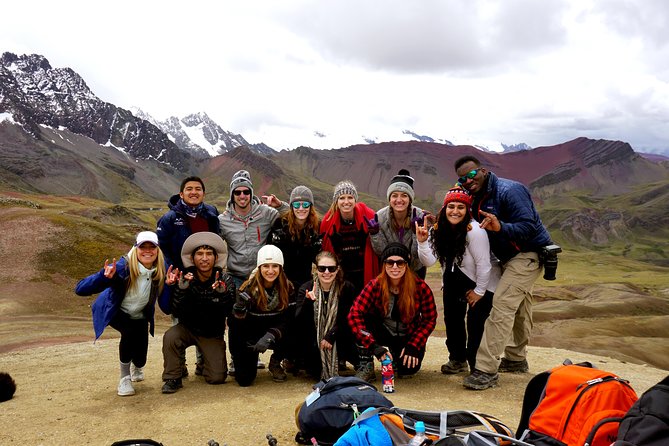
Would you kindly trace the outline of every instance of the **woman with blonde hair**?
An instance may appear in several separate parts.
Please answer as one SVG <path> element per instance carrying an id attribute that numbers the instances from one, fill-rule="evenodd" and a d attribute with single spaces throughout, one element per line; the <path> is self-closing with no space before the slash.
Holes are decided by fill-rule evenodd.
<path id="1" fill-rule="evenodd" d="M 332 205 L 324 217 L 321 223 L 320 231 L 323 236 L 323 249 L 335 253 L 338 257 L 344 278 L 353 284 L 356 296 L 367 283 L 379 274 L 380 270 L 379 259 L 373 250 L 366 221 L 374 218 L 374 211 L 365 204 L 359 201 L 357 189 L 352 182 L 345 180 L 338 183 L 334 189 Z M 359 362 L 354 338 L 348 327 L 341 327 L 338 349 L 339 363 L 339 371 L 346 370 L 346 360 L 358 368 Z M 342 300 L 339 304 L 350 308 L 353 302 L 348 302 Z"/>
<path id="2" fill-rule="evenodd" d="M 368 283 L 356 299 L 349 313 L 348 320 L 359 346 L 360 365 L 357 376 L 369 382 L 375 380 L 373 356 L 381 361 L 386 355 L 390 356 L 396 372 L 400 377 L 415 374 L 420 368 L 425 352 L 427 340 L 436 325 L 437 312 L 432 291 L 425 281 L 417 276 L 409 266 L 411 258 L 408 248 L 401 243 L 392 242 L 382 252 L 383 270 L 379 276 Z"/>
<path id="3" fill-rule="evenodd" d="M 96 341 L 108 325 L 120 332 L 119 353 L 121 376 L 117 390 L 118 396 L 127 396 L 136 394 L 132 382 L 143 381 L 148 349 L 148 334 L 154 335 L 154 318 L 156 301 L 168 302 L 169 290 L 163 285 L 166 273 L 164 257 L 158 245 L 158 238 L 154 232 L 144 231 L 137 235 L 136 242 L 127 255 L 123 255 L 118 261 L 114 258 L 110 264 L 107 258 L 101 271 L 81 280 L 76 286 L 75 293 L 81 296 L 87 296 L 97 293 L 101 293 L 91 305 Z"/>

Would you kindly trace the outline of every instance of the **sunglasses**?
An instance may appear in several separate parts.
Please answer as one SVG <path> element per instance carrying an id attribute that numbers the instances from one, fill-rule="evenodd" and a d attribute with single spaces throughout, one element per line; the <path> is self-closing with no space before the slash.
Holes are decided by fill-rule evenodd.
<path id="1" fill-rule="evenodd" d="M 318 265 L 317 268 L 318 272 L 323 273 L 327 270 L 328 272 L 333 273 L 337 271 L 338 270 L 338 266 L 335 265 L 331 266 L 324 266 Z"/>
<path id="2" fill-rule="evenodd" d="M 389 267 L 396 266 L 400 268 L 405 267 L 407 263 L 405 260 L 401 259 L 399 260 L 385 260 L 384 263 Z"/>
<path id="3" fill-rule="evenodd" d="M 458 183 L 463 184 L 467 182 L 467 180 L 472 179 L 476 176 L 479 171 L 480 171 L 481 167 L 480 166 L 479 168 L 472 170 L 463 176 L 459 177 L 458 179 Z"/>
<path id="4" fill-rule="evenodd" d="M 305 209 L 307 209 L 311 207 L 311 203 L 306 201 L 302 202 L 297 201 L 292 203 L 291 204 L 294 209 L 299 209 L 300 207 L 300 206 Z"/>
<path id="5" fill-rule="evenodd" d="M 240 189 L 235 189 L 232 193 L 236 196 L 245 195 L 249 195 L 251 194 L 251 190 L 250 189 L 238 190 Z"/>

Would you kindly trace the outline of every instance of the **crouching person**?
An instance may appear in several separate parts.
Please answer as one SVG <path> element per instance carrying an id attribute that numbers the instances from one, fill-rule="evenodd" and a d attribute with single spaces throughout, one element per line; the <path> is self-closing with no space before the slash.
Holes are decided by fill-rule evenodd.
<path id="1" fill-rule="evenodd" d="M 101 293 L 91 306 L 96 341 L 108 325 L 121 333 L 119 345 L 120 379 L 117 390 L 118 396 L 128 396 L 136 394 L 132 382 L 144 381 L 144 368 L 147 359 L 149 335 L 154 336 L 154 322 L 155 304 L 157 300 L 163 301 L 168 298 L 169 292 L 163 283 L 166 274 L 163 255 L 158 245 L 157 234 L 145 230 L 137 235 L 135 244 L 126 255 L 121 256 L 117 262 L 115 257 L 111 263 L 107 259 L 100 271 L 78 282 L 75 289 L 76 295 L 87 296 L 97 293 Z"/>
<path id="2" fill-rule="evenodd" d="M 248 279 L 241 285 L 233 312 L 234 317 L 229 318 L 229 333 L 230 349 L 235 369 L 235 379 L 240 386 L 251 386 L 257 375 L 257 365 L 259 354 L 271 349 L 273 350 L 268 369 L 274 381 L 281 382 L 286 380 L 286 374 L 281 364 L 281 360 L 286 354 L 283 342 L 287 327 L 294 318 L 295 301 L 293 284 L 287 279 L 283 269 L 284 260 L 281 250 L 273 245 L 264 245 L 257 253 L 257 266 Z"/>
<path id="3" fill-rule="evenodd" d="M 167 273 L 166 284 L 172 287 L 171 311 L 178 320 L 177 324 L 168 329 L 163 338 L 163 352 L 164 364 L 162 393 L 172 394 L 182 387 L 182 356 L 187 347 L 195 345 L 203 355 L 203 366 L 202 375 L 208 384 L 219 384 L 225 382 L 227 375 L 226 344 L 224 339 L 226 318 L 229 314 L 235 301 L 235 286 L 230 276 L 221 269 L 225 260 L 226 245 L 219 235 L 209 232 L 197 232 L 187 238 L 181 250 L 181 257 L 185 271 L 169 268 Z"/>
<path id="4" fill-rule="evenodd" d="M 373 357 L 381 360 L 388 354 L 393 362 L 395 372 L 399 377 L 413 375 L 420 369 L 425 353 L 425 347 L 429 336 L 436 326 L 437 312 L 433 294 L 428 285 L 407 267 L 410 261 L 410 251 L 401 243 L 394 242 L 387 245 L 382 254 L 383 269 L 380 275 L 368 283 L 354 302 L 349 313 L 348 321 L 359 345 L 360 365 L 356 376 L 370 382 L 375 380 Z"/>

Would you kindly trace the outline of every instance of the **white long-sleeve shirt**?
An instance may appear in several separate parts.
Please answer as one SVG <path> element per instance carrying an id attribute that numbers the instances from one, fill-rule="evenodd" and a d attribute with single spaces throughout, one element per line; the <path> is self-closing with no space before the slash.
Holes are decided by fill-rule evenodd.
<path id="1" fill-rule="evenodd" d="M 457 265 L 466 276 L 476 283 L 474 292 L 479 295 L 483 295 L 486 290 L 494 292 L 501 276 L 501 271 L 498 260 L 491 253 L 487 234 L 485 230 L 480 228 L 478 223 L 473 218 L 471 221 L 471 229 L 467 233 L 467 244 L 461 265 Z M 437 259 L 432 250 L 429 237 L 428 240 L 418 243 L 418 255 L 421 262 L 428 267 L 436 263 Z"/>

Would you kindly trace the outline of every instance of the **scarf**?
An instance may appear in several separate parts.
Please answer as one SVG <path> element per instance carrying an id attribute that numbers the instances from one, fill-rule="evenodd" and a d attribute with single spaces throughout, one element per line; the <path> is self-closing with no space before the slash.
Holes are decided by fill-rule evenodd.
<path id="1" fill-rule="evenodd" d="M 320 348 L 320 342 L 325 336 L 336 324 L 340 289 L 335 281 L 329 293 L 326 303 L 325 301 L 325 295 L 320 285 L 317 275 L 315 275 L 314 280 L 315 289 L 314 290 L 315 299 L 314 306 L 314 321 L 316 329 L 316 339 L 320 354 L 322 367 L 321 378 L 326 380 L 338 374 L 337 363 L 338 365 L 336 341 L 331 350 L 327 350 Z"/>

